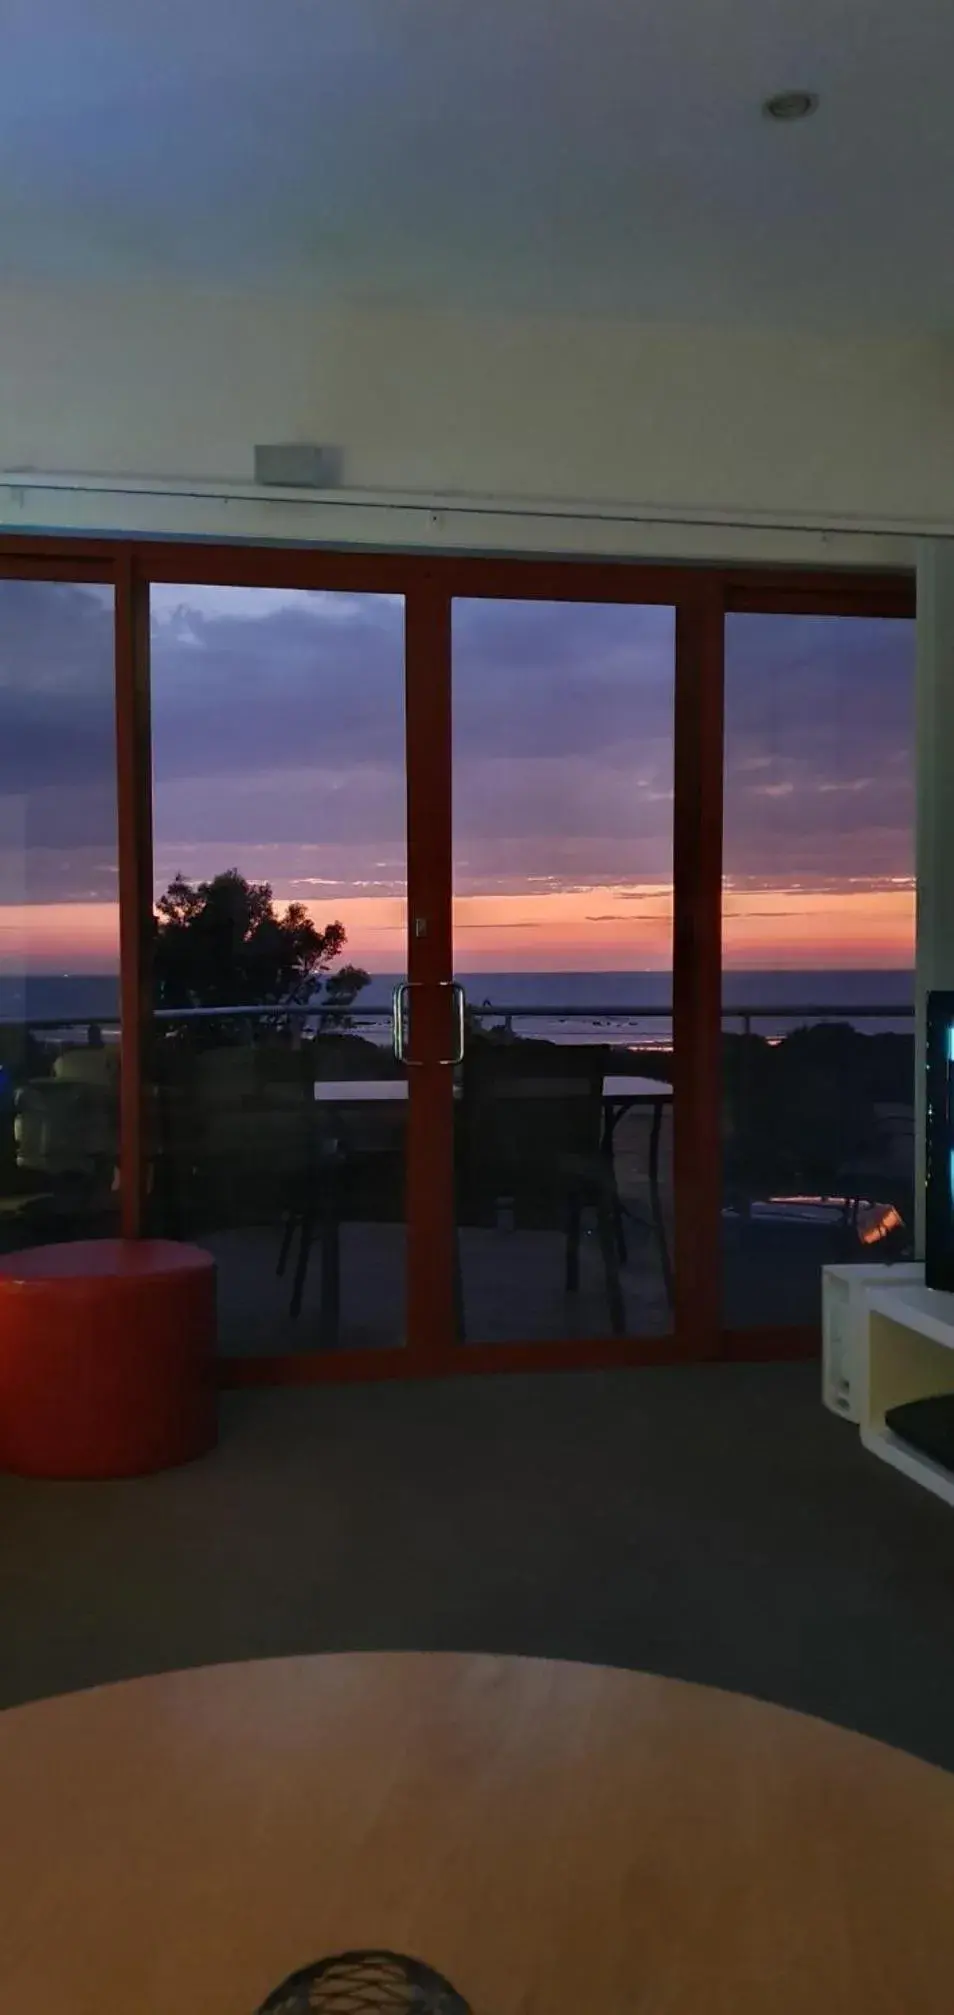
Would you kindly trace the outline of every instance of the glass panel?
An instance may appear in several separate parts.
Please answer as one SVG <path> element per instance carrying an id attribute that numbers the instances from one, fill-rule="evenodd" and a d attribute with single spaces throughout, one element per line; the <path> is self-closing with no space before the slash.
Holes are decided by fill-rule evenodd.
<path id="1" fill-rule="evenodd" d="M 725 1320 L 732 1326 L 815 1323 L 820 1317 L 820 1269 L 827 1262 L 897 1257 L 908 1250 L 913 1234 L 914 1157 L 914 624 L 895 620 L 746 614 L 727 619 L 723 988 L 725 1154 L 724 1239 Z"/>
<path id="2" fill-rule="evenodd" d="M 116 1230 L 118 1136 L 119 952 L 113 605 L 112 590 L 101 586 L 5 580 L 0 582 L 0 1252 L 32 1244 L 108 1234 Z"/>
<path id="3" fill-rule="evenodd" d="M 468 1000 L 466 1056 L 457 1091 L 456 1161 L 460 1322 L 464 1341 L 548 1340 L 666 1332 L 671 1328 L 671 985 L 674 618 L 669 608 L 460 599 L 453 624 L 455 968 Z"/>
<path id="4" fill-rule="evenodd" d="M 157 1088 L 161 1146 L 156 1181 L 156 1218 L 169 1230 L 201 1240 L 219 1261 L 220 1339 L 225 1354 L 256 1355 L 401 1343 L 404 1329 L 406 1082 L 390 1048 L 390 989 L 405 973 L 404 602 L 397 597 L 186 585 L 152 590 L 153 714 L 155 797 Z"/>

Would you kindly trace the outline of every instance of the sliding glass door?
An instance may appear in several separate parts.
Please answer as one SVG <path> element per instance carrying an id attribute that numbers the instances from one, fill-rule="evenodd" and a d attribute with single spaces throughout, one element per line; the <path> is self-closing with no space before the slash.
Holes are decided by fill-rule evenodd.
<path id="1" fill-rule="evenodd" d="M 407 1074 L 392 1045 L 392 996 L 406 977 L 407 898 L 403 599 L 396 595 L 170 582 L 151 587 L 154 938 L 154 1075 L 158 1137 L 153 1222 L 210 1248 L 219 1264 L 220 1350 L 230 1358 L 272 1361 L 403 1347 L 406 1330 L 406 1210 Z"/>
<path id="2" fill-rule="evenodd" d="M 666 1336 L 673 1328 L 673 1123 L 675 1070 L 672 1033 L 674 612 L 670 605 L 485 597 L 453 601 L 453 974 L 463 1006 L 464 1056 L 455 1077 L 456 1317 L 460 1344 L 599 1345 L 600 1340 Z"/>
<path id="3" fill-rule="evenodd" d="M 730 612 L 726 624 L 723 951 L 723 1285 L 725 1326 L 739 1332 L 819 1329 L 822 1266 L 908 1255 L 914 1237 L 914 624 L 910 619 L 864 614 L 759 612 Z"/>
<path id="4" fill-rule="evenodd" d="M 222 1377 L 247 1382 L 769 1354 L 815 1348 L 823 1261 L 908 1251 L 913 1235 L 913 585 L 897 579 L 103 542 L 63 548 L 0 547 L 0 1248 L 114 1230 L 197 1239 L 218 1258 Z"/>
<path id="5" fill-rule="evenodd" d="M 29 1245 L 100 1236 L 118 1229 L 120 963 L 113 589 L 68 564 L 61 571 L 36 567 L 31 578 L 0 578 L 0 1254 Z"/>

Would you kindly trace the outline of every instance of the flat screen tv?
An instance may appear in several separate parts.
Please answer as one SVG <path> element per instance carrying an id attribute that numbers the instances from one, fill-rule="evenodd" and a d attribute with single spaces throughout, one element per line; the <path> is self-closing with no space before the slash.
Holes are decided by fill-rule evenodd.
<path id="1" fill-rule="evenodd" d="M 925 1282 L 928 1287 L 954 1293 L 954 991 L 930 991 L 927 1000 L 927 1028 L 925 1256 Z"/>

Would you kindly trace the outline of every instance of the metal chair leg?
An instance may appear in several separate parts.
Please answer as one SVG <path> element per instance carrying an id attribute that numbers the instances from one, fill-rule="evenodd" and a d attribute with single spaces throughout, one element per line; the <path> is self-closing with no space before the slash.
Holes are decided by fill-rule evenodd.
<path id="1" fill-rule="evenodd" d="M 654 1108 L 653 1123 L 650 1141 L 648 1170 L 651 1212 L 659 1250 L 661 1267 L 667 1301 L 670 1309 L 674 1306 L 674 1288 L 672 1266 L 669 1254 L 659 1186 L 659 1156 L 663 1109 L 661 1102 L 657 1102 Z"/>
<path id="2" fill-rule="evenodd" d="M 285 1223 L 276 1268 L 276 1274 L 280 1279 L 285 1273 L 293 1242 L 296 1222 L 296 1214 L 290 1210 Z"/>
<path id="3" fill-rule="evenodd" d="M 310 1204 L 303 1209 L 300 1220 L 300 1244 L 289 1310 L 290 1318 L 297 1318 L 300 1313 L 309 1261 L 314 1228 L 314 1212 Z"/>
<path id="4" fill-rule="evenodd" d="M 614 1192 L 613 1214 L 618 1256 L 621 1264 L 625 1264 L 629 1256 L 625 1232 L 624 1209 L 616 1184 L 615 1167 L 615 1131 L 625 1108 L 612 1104 L 605 1104 L 601 1145 L 601 1151 L 607 1163 Z"/>
<path id="5" fill-rule="evenodd" d="M 613 1212 L 614 1220 L 614 1229 L 618 1258 L 621 1264 L 625 1264 L 628 1257 L 628 1251 L 625 1230 L 623 1205 L 618 1193 L 614 1190 Z"/>

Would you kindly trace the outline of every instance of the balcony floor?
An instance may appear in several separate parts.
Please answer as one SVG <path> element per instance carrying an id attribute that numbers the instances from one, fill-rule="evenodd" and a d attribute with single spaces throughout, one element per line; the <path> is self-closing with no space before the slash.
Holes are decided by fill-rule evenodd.
<path id="1" fill-rule="evenodd" d="M 564 1240 L 558 1232 L 464 1229 L 460 1241 L 467 1342 L 537 1341 L 576 1337 L 593 1338 L 611 1334 L 596 1238 L 585 1233 L 581 1245 L 579 1292 L 570 1295 L 564 1288 Z M 229 1355 L 283 1354 L 330 1347 L 321 1338 L 321 1257 L 317 1241 L 310 1261 L 301 1313 L 290 1319 L 291 1268 L 281 1280 L 275 1274 L 280 1238 L 275 1227 L 213 1233 L 200 1240 L 218 1258 L 220 1349 Z M 393 1346 L 403 1341 L 405 1297 L 404 1227 L 390 1224 L 348 1224 L 341 1232 L 341 1317 L 337 1348 Z M 620 1268 L 630 1334 L 663 1335 L 671 1325 L 656 1247 L 648 1230 L 637 1225 L 630 1230 L 628 1261 Z"/>
<path id="2" fill-rule="evenodd" d="M 348 1224 L 341 1233 L 341 1316 L 337 1344 L 321 1337 L 321 1258 L 317 1242 L 311 1258 L 300 1315 L 290 1319 L 291 1271 L 275 1276 L 281 1234 L 276 1226 L 216 1232 L 198 1237 L 219 1262 L 220 1350 L 234 1356 L 292 1355 L 317 1349 L 393 1347 L 403 1341 L 405 1294 L 405 1230 L 394 1224 Z M 592 1232 L 582 1240 L 579 1292 L 568 1294 L 564 1286 L 564 1242 L 560 1232 L 464 1228 L 460 1234 L 466 1343 L 538 1342 L 611 1335 L 599 1250 Z M 723 1235 L 726 1325 L 742 1327 L 764 1324 L 809 1325 L 820 1320 L 820 1270 L 826 1262 L 863 1257 L 836 1232 L 797 1227 L 739 1227 L 728 1222 Z M 620 1268 L 628 1335 L 650 1338 L 667 1334 L 672 1326 L 655 1239 L 647 1224 L 627 1221 L 628 1256 Z"/>

